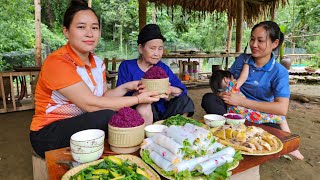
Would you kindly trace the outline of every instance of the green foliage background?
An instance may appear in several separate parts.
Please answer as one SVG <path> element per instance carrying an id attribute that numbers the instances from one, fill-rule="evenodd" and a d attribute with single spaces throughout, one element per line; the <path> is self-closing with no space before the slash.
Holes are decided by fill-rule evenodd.
<path id="1" fill-rule="evenodd" d="M 226 14 L 222 13 L 204 14 L 195 12 L 191 14 L 186 13 L 179 7 L 173 9 L 162 6 L 157 8 L 158 9 L 156 22 L 161 28 L 164 35 L 167 39 L 166 46 L 167 50 L 200 50 L 206 52 L 220 52 L 225 50 L 228 29 Z M 0 70 L 6 70 L 11 69 L 15 66 L 34 66 L 34 60 L 35 33 L 34 24 L 34 0 L 3 0 L 0 9 L 0 38 L 2 43 L 0 45 Z M 92 6 L 100 18 L 102 29 L 100 42 L 95 52 L 102 57 L 133 58 L 137 57 L 136 42 L 138 31 L 138 0 L 92 0 Z M 320 0 L 308 0 L 304 1 L 294 0 L 290 0 L 288 6 L 278 9 L 276 22 L 285 27 L 287 40 L 285 44 L 286 47 L 291 47 L 290 36 L 295 36 L 307 34 L 316 34 L 320 32 Z M 61 31 L 64 12 L 69 4 L 69 0 L 41 0 L 42 11 L 42 33 L 43 51 L 52 52 L 67 42 Z M 320 53 L 320 36 L 295 38 L 295 47 L 305 49 L 307 53 Z M 147 10 L 147 23 L 152 23 L 152 14 L 156 7 L 152 3 L 148 3 Z M 242 46 L 244 48 L 247 44 L 249 37 L 251 28 L 245 24 Z M 233 30 L 233 40 L 231 52 L 234 51 L 235 39 L 235 27 Z"/>

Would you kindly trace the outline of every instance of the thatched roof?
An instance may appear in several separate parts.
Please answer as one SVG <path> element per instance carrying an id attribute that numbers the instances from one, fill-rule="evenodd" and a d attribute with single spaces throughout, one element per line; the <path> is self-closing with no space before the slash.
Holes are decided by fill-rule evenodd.
<path id="1" fill-rule="evenodd" d="M 207 12 L 211 13 L 216 12 L 226 12 L 229 18 L 235 19 L 237 15 L 237 0 L 148 0 L 150 2 L 154 2 L 158 6 L 163 4 L 169 7 L 173 8 L 177 6 L 181 6 L 187 13 L 191 13 L 193 11 L 199 11 L 204 13 Z M 267 15 L 273 15 L 275 11 L 279 6 L 280 4 L 283 6 L 287 4 L 289 0 L 244 0 L 244 20 L 247 22 L 251 22 L 256 20 Z"/>

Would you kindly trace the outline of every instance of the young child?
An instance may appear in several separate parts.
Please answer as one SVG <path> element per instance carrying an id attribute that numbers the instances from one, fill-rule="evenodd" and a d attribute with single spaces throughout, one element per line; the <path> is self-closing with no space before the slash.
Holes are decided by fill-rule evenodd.
<path id="1" fill-rule="evenodd" d="M 240 88 L 246 80 L 248 76 L 249 72 L 249 65 L 245 64 L 241 72 L 240 76 L 236 81 L 233 77 L 232 74 L 228 71 L 218 70 L 212 73 L 212 75 L 210 79 L 210 86 L 214 94 L 218 95 L 223 92 L 229 92 L 241 94 L 243 97 L 244 95 L 240 92 Z M 284 116 L 280 116 L 262 112 L 257 111 L 239 106 L 228 106 L 227 108 L 227 112 L 230 113 L 235 113 L 243 115 L 248 121 L 253 122 L 258 124 L 265 123 L 273 123 L 280 124 L 285 118 Z"/>

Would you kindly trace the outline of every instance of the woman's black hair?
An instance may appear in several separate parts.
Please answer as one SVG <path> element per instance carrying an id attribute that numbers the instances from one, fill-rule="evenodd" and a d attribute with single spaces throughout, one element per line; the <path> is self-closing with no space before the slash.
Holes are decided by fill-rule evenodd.
<path id="1" fill-rule="evenodd" d="M 70 4 L 64 15 L 63 26 L 69 29 L 70 25 L 71 24 L 76 13 L 82 10 L 91 10 L 96 16 L 98 20 L 99 24 L 101 24 L 100 23 L 99 19 L 97 15 L 93 9 L 89 7 L 88 6 L 87 2 L 83 0 L 71 0 Z"/>
<path id="2" fill-rule="evenodd" d="M 223 91 L 222 90 L 222 82 L 223 78 L 231 78 L 232 76 L 230 72 L 228 71 L 221 70 L 217 70 L 213 72 L 211 77 L 210 78 L 209 84 L 212 91 L 216 96 L 219 92 Z"/>
<path id="3" fill-rule="evenodd" d="M 272 50 L 274 50 L 278 49 L 282 44 L 284 40 L 284 35 L 281 31 L 280 28 L 277 23 L 276 23 L 272 21 L 264 21 L 257 24 L 253 27 L 251 32 L 252 32 L 258 27 L 263 27 L 266 31 L 268 35 L 272 42 L 275 42 L 278 38 L 279 42 L 279 43 L 277 47 Z"/>

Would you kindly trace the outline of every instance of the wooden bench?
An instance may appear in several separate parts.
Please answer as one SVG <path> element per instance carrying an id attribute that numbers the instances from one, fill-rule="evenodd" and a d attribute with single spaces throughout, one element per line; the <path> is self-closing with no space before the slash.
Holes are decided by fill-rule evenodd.
<path id="1" fill-rule="evenodd" d="M 108 80 L 111 80 L 111 87 L 112 89 L 116 87 L 116 82 L 118 74 L 117 67 L 117 63 L 120 63 L 125 60 L 124 59 L 120 59 L 112 58 L 113 59 L 104 58 L 104 62 L 106 67 L 107 77 Z M 108 70 L 109 66 L 109 63 L 111 63 L 111 71 Z"/>
<path id="2" fill-rule="evenodd" d="M 35 86 L 39 72 L 40 71 L 23 71 L 19 72 L 13 71 L 9 71 L 11 72 L 0 72 L 0 97 L 1 97 L 0 101 L 2 101 L 0 105 L 0 113 L 3 113 L 17 111 L 32 109 L 34 109 L 34 94 Z M 26 103 L 28 104 L 20 103 L 20 101 L 25 98 L 27 98 L 32 102 Z M 27 81 L 29 82 L 31 83 L 27 83 Z"/>

